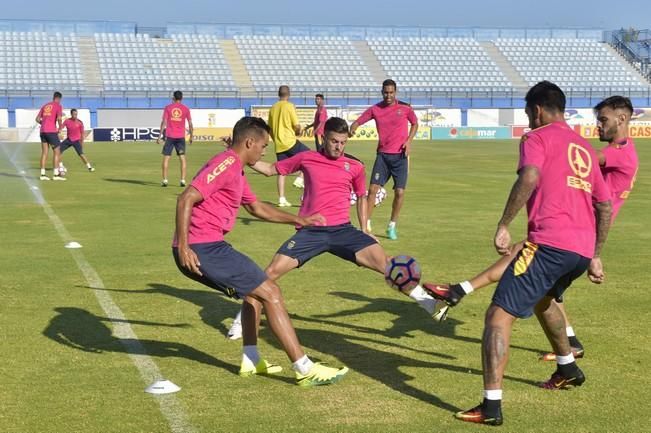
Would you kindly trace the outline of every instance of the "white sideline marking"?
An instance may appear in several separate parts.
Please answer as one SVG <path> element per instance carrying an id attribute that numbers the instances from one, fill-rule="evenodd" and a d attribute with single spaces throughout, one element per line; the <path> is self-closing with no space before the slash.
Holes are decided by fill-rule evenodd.
<path id="1" fill-rule="evenodd" d="M 102 309 L 113 325 L 113 333 L 125 347 L 129 356 L 139 372 L 144 382 L 148 385 L 155 381 L 163 378 L 161 371 L 142 345 L 120 308 L 113 300 L 109 292 L 105 290 L 105 286 L 97 273 L 89 263 L 80 249 L 70 249 L 69 251 L 90 287 L 97 290 L 93 291 Z M 52 223 L 64 243 L 72 243 L 73 239 L 61 220 L 44 198 L 42 193 L 33 178 L 27 176 L 23 168 L 18 166 L 14 160 L 7 152 L 6 146 L 0 144 L 2 150 L 17 172 L 22 178 Z M 197 432 L 196 428 L 191 425 L 181 404 L 175 396 L 171 394 L 154 396 L 158 402 L 161 412 L 167 420 L 172 432 L 177 433 L 190 433 Z"/>

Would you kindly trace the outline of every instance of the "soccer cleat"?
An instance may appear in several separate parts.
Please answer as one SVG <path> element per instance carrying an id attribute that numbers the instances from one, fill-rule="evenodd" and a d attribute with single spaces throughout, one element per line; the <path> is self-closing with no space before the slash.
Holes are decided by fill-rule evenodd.
<path id="1" fill-rule="evenodd" d="M 229 329 L 227 334 L 227 338 L 231 340 L 237 340 L 242 338 L 242 327 L 241 322 L 233 322 L 233 323 Z"/>
<path id="2" fill-rule="evenodd" d="M 540 355 L 539 360 L 544 361 L 556 361 L 556 354 L 553 352 L 549 352 Z M 573 355 L 575 359 L 582 358 L 584 357 L 584 348 L 571 347 L 571 350 Z"/>
<path id="3" fill-rule="evenodd" d="M 576 386 L 581 386 L 585 381 L 585 377 L 582 371 L 577 367 L 576 372 L 570 376 L 566 376 L 560 373 L 558 369 L 553 373 L 550 379 L 545 382 L 540 383 L 539 386 L 541 388 L 551 390 L 562 390 L 569 389 Z"/>
<path id="4" fill-rule="evenodd" d="M 450 306 L 456 306 L 459 302 L 461 298 L 452 290 L 451 291 L 449 285 L 445 284 L 427 283 L 423 283 L 423 288 L 433 297 L 440 300 L 445 302 Z"/>
<path id="5" fill-rule="evenodd" d="M 65 181 L 67 180 L 64 176 L 58 175 L 56 175 L 52 177 L 52 180 L 57 181 Z"/>
<path id="6" fill-rule="evenodd" d="M 49 181 L 52 179 L 46 175 L 42 174 L 39 179 L 42 181 Z"/>
<path id="7" fill-rule="evenodd" d="M 280 373 L 282 371 L 282 367 L 278 365 L 272 364 L 261 358 L 255 367 L 252 362 L 248 361 L 242 361 L 241 366 L 239 371 L 239 375 L 243 377 L 249 377 L 255 375 L 271 375 Z"/>
<path id="8" fill-rule="evenodd" d="M 290 207 L 292 206 L 290 202 L 289 203 L 285 197 L 281 197 L 279 200 L 277 207 Z"/>
<path id="9" fill-rule="evenodd" d="M 495 416 L 490 416 L 486 415 L 483 411 L 483 405 L 481 404 L 469 410 L 458 412 L 454 415 L 456 419 L 467 422 L 491 425 L 496 426 L 502 425 L 503 419 L 500 408 Z"/>
<path id="10" fill-rule="evenodd" d="M 300 177 L 296 177 L 293 183 L 293 186 L 300 189 L 304 188 L 304 180 L 303 178 L 299 176 Z"/>
<path id="11" fill-rule="evenodd" d="M 91 166 L 92 167 L 88 167 L 88 171 L 90 172 L 94 172 L 95 170 L 95 168 Z"/>
<path id="12" fill-rule="evenodd" d="M 387 227 L 386 232 L 387 237 L 391 240 L 398 240 L 397 231 L 394 225 L 393 227 Z"/>
<path id="13" fill-rule="evenodd" d="M 181 187 L 185 187 L 186 185 L 186 181 L 184 180 L 180 180 L 180 185 Z"/>
<path id="14" fill-rule="evenodd" d="M 337 368 L 328 367 L 320 363 L 315 363 L 311 370 L 305 375 L 296 372 L 296 385 L 303 387 L 308 387 L 332 384 L 336 383 L 346 375 L 349 370 L 347 367 Z"/>
<path id="15" fill-rule="evenodd" d="M 161 183 L 162 188 L 163 187 L 167 187 L 168 185 L 168 181 L 167 179 L 163 179 Z"/>
<path id="16" fill-rule="evenodd" d="M 447 318 L 450 306 L 446 305 L 445 305 L 439 309 L 435 310 L 435 311 L 432 315 L 432 317 L 435 321 L 440 322 L 445 321 Z M 438 307 L 438 303 L 437 303 L 437 309 Z"/>

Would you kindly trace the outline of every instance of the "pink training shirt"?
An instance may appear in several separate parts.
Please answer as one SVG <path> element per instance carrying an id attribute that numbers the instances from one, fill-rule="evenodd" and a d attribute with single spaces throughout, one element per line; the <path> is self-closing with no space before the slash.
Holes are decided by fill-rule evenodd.
<path id="1" fill-rule="evenodd" d="M 387 105 L 383 101 L 370 107 L 357 119 L 357 123 L 361 125 L 372 119 L 375 119 L 379 137 L 378 152 L 392 154 L 397 154 L 402 153 L 403 147 L 409 136 L 409 130 L 408 123 L 412 125 L 417 124 L 418 120 L 411 106 L 406 103 L 396 100 L 395 104 Z"/>
<path id="2" fill-rule="evenodd" d="M 314 136 L 323 136 L 324 134 L 325 124 L 328 119 L 328 115 L 326 107 L 322 106 L 316 110 L 314 118 Z"/>
<path id="3" fill-rule="evenodd" d="M 63 107 L 58 103 L 53 101 L 43 105 L 39 111 L 38 116 L 41 117 L 40 133 L 58 133 L 57 117 L 62 116 L 63 111 Z"/>
<path id="4" fill-rule="evenodd" d="M 610 192 L 600 172 L 597 153 L 588 142 L 575 132 L 564 122 L 556 122 L 526 133 L 520 143 L 520 157 L 518 172 L 525 166 L 532 166 L 537 168 L 539 172 L 538 184 L 527 203 L 528 217 L 528 240 L 537 243 L 573 252 L 588 258 L 593 258 L 596 236 L 596 223 L 593 202 L 605 202 L 610 200 Z"/>
<path id="5" fill-rule="evenodd" d="M 344 155 L 336 159 L 330 159 L 323 154 L 315 151 L 305 151 L 287 159 L 275 163 L 278 174 L 287 175 L 300 170 L 304 175 L 305 185 L 303 201 L 298 216 L 308 216 L 320 213 L 326 219 L 325 226 L 333 226 L 350 223 L 350 195 L 351 189 L 360 197 L 366 195 L 366 183 L 364 166 L 360 161 Z"/>
<path id="6" fill-rule="evenodd" d="M 222 241 L 227 233 L 231 231 L 235 223 L 240 205 L 253 203 L 258 200 L 251 190 L 243 171 L 243 166 L 237 154 L 232 150 L 227 150 L 215 156 L 204 165 L 190 184 L 201 193 L 203 200 L 193 207 L 190 221 L 188 243 L 192 244 Z M 177 239 L 175 234 L 173 246 L 177 246 Z"/>
<path id="7" fill-rule="evenodd" d="M 625 201 L 628 197 L 634 185 L 639 164 L 638 158 L 633 140 L 629 137 L 624 143 L 612 143 L 601 150 L 606 158 L 605 165 L 600 168 L 605 181 L 611 191 L 612 213 L 612 222 L 614 220 Z"/>
<path id="8" fill-rule="evenodd" d="M 164 109 L 163 116 L 166 126 L 166 137 L 171 138 L 185 138 L 186 133 L 185 130 L 186 120 L 191 121 L 191 114 L 189 108 L 180 102 L 176 102 L 166 106 Z"/>
<path id="9" fill-rule="evenodd" d="M 67 131 L 67 138 L 72 142 L 80 141 L 82 136 L 84 132 L 84 127 L 82 121 L 78 119 L 74 120 L 71 118 L 69 118 L 64 121 L 63 126 Z"/>

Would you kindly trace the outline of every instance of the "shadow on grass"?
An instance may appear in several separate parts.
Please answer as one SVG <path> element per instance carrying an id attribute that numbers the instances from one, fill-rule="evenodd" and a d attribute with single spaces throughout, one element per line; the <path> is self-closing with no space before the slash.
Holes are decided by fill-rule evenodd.
<path id="1" fill-rule="evenodd" d="M 102 178 L 102 180 L 109 182 L 120 183 L 131 184 L 143 186 L 152 186 L 161 187 L 160 183 L 158 182 L 145 181 L 136 179 L 129 179 L 107 178 Z"/>
<path id="2" fill-rule="evenodd" d="M 132 320 L 122 320 L 97 316 L 83 309 L 72 307 L 58 307 L 53 310 L 57 313 L 51 320 L 43 332 L 43 335 L 60 344 L 86 352 L 99 354 L 107 352 L 125 353 L 131 355 L 149 355 L 155 357 L 173 357 L 182 358 L 226 370 L 234 374 L 238 372 L 237 367 L 226 363 L 205 353 L 183 343 L 137 339 L 133 338 L 119 338 L 113 335 L 111 328 L 105 323 L 112 323 L 116 329 L 124 324 L 142 325 L 160 327 L 186 327 L 186 324 L 170 324 Z"/>
<path id="3" fill-rule="evenodd" d="M 21 175 L 13 173 L 0 172 L 0 176 L 4 177 L 17 178 L 21 179 L 24 177 L 28 178 L 29 179 L 35 179 L 35 177 L 30 175 Z"/>

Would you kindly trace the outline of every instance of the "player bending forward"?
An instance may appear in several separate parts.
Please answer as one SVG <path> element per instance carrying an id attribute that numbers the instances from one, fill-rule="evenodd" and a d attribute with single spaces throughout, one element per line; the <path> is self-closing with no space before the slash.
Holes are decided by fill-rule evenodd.
<path id="1" fill-rule="evenodd" d="M 314 363 L 304 353 L 288 315 L 280 289 L 250 258 L 237 251 L 224 241 L 224 236 L 234 227 L 239 207 L 243 206 L 250 214 L 266 221 L 310 226 L 323 220 L 321 215 L 298 216 L 281 211 L 258 200 L 250 188 L 243 171 L 244 165 L 253 165 L 263 156 L 269 137 L 269 127 L 262 119 L 245 116 L 237 122 L 233 130 L 232 146 L 206 163 L 178 199 L 176 214 L 176 231 L 173 246 L 173 256 L 178 267 L 184 275 L 209 287 L 221 291 L 230 296 L 244 299 L 243 318 L 245 335 L 255 337 L 257 330 L 248 326 L 259 320 L 257 316 L 263 307 L 271 329 L 292 362 L 298 386 L 323 385 L 336 382 L 348 372 L 346 366 L 338 369 Z M 280 366 L 271 364 L 262 359 L 255 346 L 245 346 L 239 375 L 275 374 L 283 370 Z"/>
<path id="2" fill-rule="evenodd" d="M 306 151 L 274 164 L 259 162 L 251 168 L 267 176 L 291 174 L 301 170 L 305 176 L 304 198 L 299 213 L 303 217 L 315 214 L 323 215 L 325 221 L 308 227 L 299 224 L 295 235 L 283 243 L 265 271 L 268 277 L 274 281 L 294 269 L 303 265 L 316 256 L 328 252 L 348 261 L 383 274 L 388 258 L 385 252 L 374 237 L 367 232 L 367 199 L 365 195 L 365 171 L 362 163 L 344 153 L 349 131 L 345 120 L 333 116 L 326 122 L 324 147 L 321 152 Z M 419 286 L 404 295 L 409 296 L 438 321 L 445 318 L 447 310 L 445 303 L 436 301 Z M 350 193 L 351 189 L 358 195 L 357 214 L 361 231 L 350 223 Z M 242 319 L 244 328 L 257 329 L 261 311 L 256 310 L 256 322 L 247 323 Z M 244 331 L 244 347 L 256 344 L 255 335 L 248 335 Z M 228 338 L 237 339 L 237 317 Z"/>

